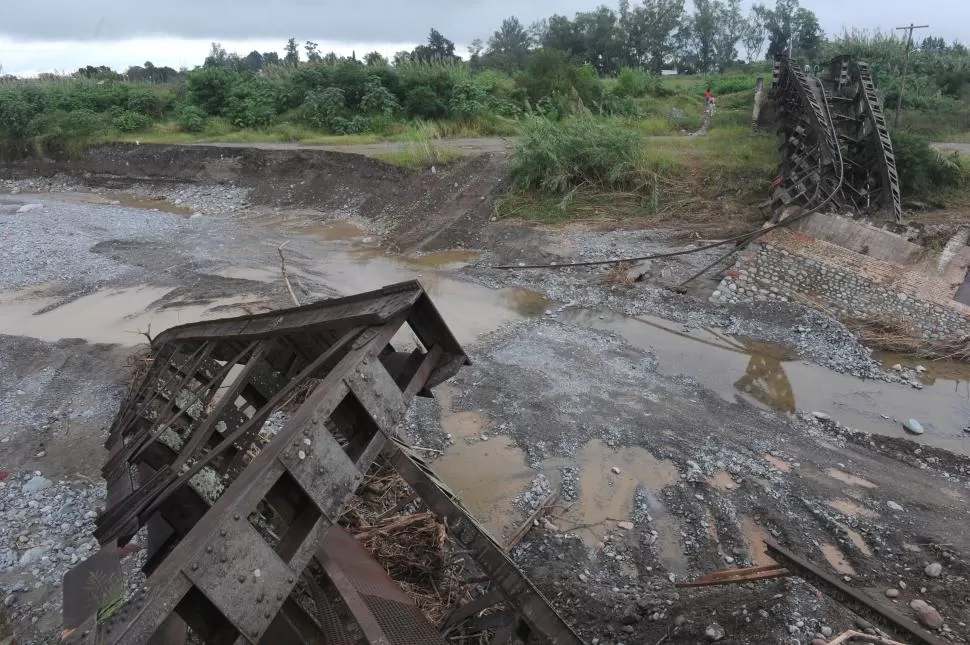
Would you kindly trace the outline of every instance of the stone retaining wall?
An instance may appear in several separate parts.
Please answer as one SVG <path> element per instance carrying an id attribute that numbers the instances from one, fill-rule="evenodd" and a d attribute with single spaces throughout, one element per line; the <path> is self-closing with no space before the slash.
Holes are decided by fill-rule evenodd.
<path id="1" fill-rule="evenodd" d="M 970 308 L 951 299 L 959 285 L 914 269 L 871 258 L 836 245 L 795 232 L 781 230 L 766 236 L 762 245 L 745 252 L 711 297 L 712 301 L 722 302 L 790 301 L 816 305 L 833 311 L 843 319 L 884 320 L 918 329 L 925 339 L 953 340 L 970 335 Z"/>

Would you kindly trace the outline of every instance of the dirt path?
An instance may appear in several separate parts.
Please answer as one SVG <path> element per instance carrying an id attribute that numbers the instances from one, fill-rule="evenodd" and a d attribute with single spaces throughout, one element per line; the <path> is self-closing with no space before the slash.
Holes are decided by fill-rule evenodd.
<path id="1" fill-rule="evenodd" d="M 321 145 L 294 143 L 214 143 L 187 144 L 187 145 L 226 148 L 235 148 L 284 151 L 309 150 L 316 150 L 375 156 L 392 152 L 404 151 L 418 144 L 407 142 L 382 142 L 352 145 Z M 514 139 L 510 138 L 486 137 L 476 138 L 436 139 L 431 142 L 440 149 L 458 152 L 467 155 L 475 155 L 495 153 L 501 154 L 509 151 L 514 145 Z"/>
<path id="2" fill-rule="evenodd" d="M 204 318 L 287 306 L 276 250 L 283 241 L 297 292 L 306 299 L 358 292 L 412 277 L 420 279 L 474 361 L 433 400 L 416 403 L 407 423 L 412 442 L 445 452 L 438 465 L 448 483 L 497 535 L 518 523 L 550 486 L 561 486 L 569 506 L 523 543 L 514 556 L 588 641 L 698 643 L 715 621 L 734 643 L 808 642 L 817 634 L 852 627 L 854 616 L 797 580 L 707 591 L 677 591 L 670 581 L 764 560 L 758 542 L 766 534 L 850 581 L 851 585 L 906 612 L 911 599 L 921 597 L 941 610 L 955 642 L 964 642 L 970 615 L 970 539 L 964 529 L 970 515 L 970 461 L 956 453 L 970 451 L 962 423 L 970 414 L 964 370 L 929 372 L 921 392 L 889 374 L 837 324 L 822 316 L 773 305 L 728 308 L 663 290 L 660 284 L 690 274 L 713 258 L 702 253 L 644 267 L 647 282 L 633 283 L 600 268 L 551 272 L 490 270 L 490 263 L 610 257 L 679 246 L 662 231 L 537 230 L 481 217 L 441 219 L 428 214 L 476 213 L 485 193 L 473 178 L 446 177 L 431 203 L 421 199 L 434 184 L 365 164 L 342 171 L 326 156 L 245 156 L 222 166 L 172 150 L 186 173 L 234 173 L 232 183 L 128 182 L 120 192 L 123 156 L 101 159 L 114 187 L 90 194 L 66 177 L 3 183 L 18 194 L 0 196 L 0 416 L 0 585 L 26 642 L 38 642 L 59 627 L 60 577 L 75 555 L 92 549 L 93 516 L 105 493 L 98 482 L 103 431 L 115 412 L 142 332 Z M 909 441 L 892 415 L 919 416 L 932 407 L 922 445 Z M 444 251 L 398 254 L 387 249 L 412 230 L 411 248 L 441 243 Z M 23 492 L 37 470 L 53 484 L 35 494 Z M 142 174 L 168 163 L 128 156 Z M 939 578 L 923 574 L 931 561 L 944 565 Z M 883 594 L 890 587 L 902 590 L 895 603 Z M 57 193 L 25 194 L 45 187 Z"/>
<path id="3" fill-rule="evenodd" d="M 970 143 L 939 142 L 940 143 L 932 143 L 931 147 L 940 150 L 957 152 L 962 155 L 966 155 L 970 154 Z"/>

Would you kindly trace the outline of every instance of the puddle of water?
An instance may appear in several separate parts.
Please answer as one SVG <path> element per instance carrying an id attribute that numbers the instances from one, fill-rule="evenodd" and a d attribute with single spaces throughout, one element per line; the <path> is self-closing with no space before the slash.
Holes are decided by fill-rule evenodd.
<path id="1" fill-rule="evenodd" d="M 912 438 L 902 429 L 901 420 L 916 417 L 928 431 L 916 441 L 964 454 L 970 454 L 970 436 L 962 432 L 970 413 L 970 365 L 953 362 L 921 362 L 929 370 L 924 381 L 927 386 L 921 392 L 905 385 L 876 382 L 863 382 L 850 375 L 835 373 L 825 368 L 798 360 L 786 349 L 773 344 L 734 338 L 706 329 L 683 331 L 682 325 L 657 318 L 644 316 L 633 318 L 592 311 L 570 311 L 565 316 L 575 323 L 616 333 L 633 345 L 653 352 L 658 358 L 660 372 L 671 375 L 688 375 L 729 401 L 741 397 L 756 405 L 784 412 L 797 410 L 826 411 L 842 424 L 876 434 Z M 882 357 L 888 366 L 896 363 L 917 364 L 912 358 Z"/>
<path id="2" fill-rule="evenodd" d="M 365 237 L 368 234 L 364 230 L 349 220 L 335 219 L 320 223 L 315 223 L 303 225 L 293 229 L 293 232 L 303 236 L 319 238 L 328 241 L 348 240 Z"/>
<path id="3" fill-rule="evenodd" d="M 708 484 L 717 489 L 722 490 L 734 490 L 737 486 L 730 474 L 726 471 L 718 471 L 714 476 L 708 479 Z"/>
<path id="4" fill-rule="evenodd" d="M 452 435 L 454 443 L 443 456 L 433 462 L 432 467 L 438 476 L 461 498 L 462 502 L 498 541 L 502 542 L 505 530 L 517 522 L 518 514 L 514 508 L 513 499 L 530 484 L 537 473 L 527 466 L 524 454 L 508 436 L 496 435 L 483 442 L 480 437 L 490 428 L 490 421 L 485 415 L 477 412 L 452 412 L 453 393 L 446 387 L 440 387 L 435 391 L 441 407 L 441 418 L 444 431 Z"/>
<path id="5" fill-rule="evenodd" d="M 754 566 L 769 566 L 777 563 L 766 553 L 764 540 L 769 538 L 768 533 L 761 527 L 750 517 L 746 516 L 741 516 L 741 530 L 747 545 L 750 558 L 754 563 Z"/>
<path id="6" fill-rule="evenodd" d="M 835 468 L 829 468 L 824 472 L 830 477 L 849 485 L 867 488 L 875 488 L 878 486 L 867 480 L 850 474 Z"/>
<path id="7" fill-rule="evenodd" d="M 196 212 L 191 208 L 173 203 L 164 198 L 154 198 L 142 195 L 123 193 L 113 193 L 105 195 L 92 193 L 61 192 L 63 193 L 47 193 L 36 196 L 65 202 L 82 203 L 104 206 L 113 206 L 146 210 L 151 210 L 182 215 L 189 215 Z M 18 197 L 31 197 L 27 194 L 23 194 Z"/>
<path id="8" fill-rule="evenodd" d="M 820 546 L 820 549 L 828 562 L 839 574 L 848 575 L 854 575 L 857 573 L 848 561 L 843 553 L 836 545 L 827 543 Z"/>
<path id="9" fill-rule="evenodd" d="M 475 261 L 481 257 L 481 253 L 472 251 L 443 251 L 439 252 L 429 253 L 414 257 L 408 259 L 408 263 L 418 267 L 434 269 L 451 268 L 462 265 L 468 264 Z"/>
<path id="10" fill-rule="evenodd" d="M 236 297 L 216 300 L 208 304 L 168 308 L 157 310 L 148 308 L 168 293 L 168 289 L 144 286 L 131 288 L 100 291 L 77 299 L 43 314 L 35 315 L 36 312 L 57 302 L 50 299 L 22 299 L 23 292 L 0 294 L 0 334 L 28 336 L 48 341 L 55 341 L 65 338 L 80 338 L 97 343 L 115 343 L 125 345 L 138 345 L 146 340 L 138 333 L 150 329 L 153 336 L 171 327 L 210 318 L 224 317 L 245 312 L 243 305 L 251 304 L 248 297 Z"/>
<path id="11" fill-rule="evenodd" d="M 838 499 L 836 500 L 830 500 L 826 502 L 827 506 L 838 511 L 847 516 L 857 518 L 861 517 L 868 518 L 873 518 L 879 516 L 876 512 L 848 499 Z"/>
<path id="12" fill-rule="evenodd" d="M 955 393 L 970 399 L 970 364 L 961 361 L 922 359 L 907 355 L 882 352 L 874 352 L 873 358 L 879 361 L 888 372 L 896 363 L 910 369 L 916 369 L 919 365 L 927 369 L 919 378 L 920 382 L 927 386 L 940 386 L 951 390 Z"/>
<path id="13" fill-rule="evenodd" d="M 766 453 L 761 456 L 774 467 L 781 472 L 789 472 L 793 467 L 792 463 L 767 453 Z"/>
<path id="14" fill-rule="evenodd" d="M 656 545 L 662 564 L 672 572 L 684 572 L 687 566 L 680 541 L 680 523 L 668 513 L 659 498 L 659 493 L 664 487 L 679 482 L 679 473 L 671 462 L 658 460 L 642 447 L 631 447 L 615 450 L 607 446 L 601 440 L 595 439 L 585 445 L 578 458 L 580 469 L 580 500 L 564 517 L 582 527 L 575 530 L 587 546 L 594 547 L 602 540 L 608 530 L 614 528 L 616 521 L 628 520 L 632 512 L 637 488 L 641 486 L 646 489 L 649 512 L 653 519 L 649 526 L 658 532 Z M 612 471 L 614 467 L 620 470 L 619 474 Z"/>
<path id="15" fill-rule="evenodd" d="M 845 531 L 852 542 L 860 551 L 865 556 L 872 556 L 872 551 L 861 535 L 856 531 L 850 528 L 840 525 L 840 527 Z"/>

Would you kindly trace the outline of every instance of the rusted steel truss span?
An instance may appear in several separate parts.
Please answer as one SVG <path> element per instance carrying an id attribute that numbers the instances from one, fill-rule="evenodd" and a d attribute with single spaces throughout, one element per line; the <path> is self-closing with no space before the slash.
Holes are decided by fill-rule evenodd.
<path id="1" fill-rule="evenodd" d="M 418 282 L 406 282 L 372 292 L 279 312 L 180 326 L 157 336 L 146 372 L 123 404 L 106 440 L 109 455 L 102 471 L 108 486 L 108 504 L 95 529 L 103 550 L 65 575 L 65 644 L 165 645 L 185 642 L 187 627 L 200 641 L 217 645 L 252 643 L 445 643 L 444 638 L 369 553 L 337 524 L 348 500 L 382 452 L 432 512 L 445 519 L 457 542 L 469 551 L 486 594 L 451 613 L 444 631 L 461 626 L 495 636 L 493 643 L 580 643 L 577 637 L 528 581 L 427 470 L 399 447 L 395 432 L 411 400 L 456 374 L 468 359 Z M 135 590 L 122 581 L 118 552 L 143 531 L 147 532 L 146 582 Z M 414 348 L 398 352 L 391 343 L 397 335 Z"/>
<path id="2" fill-rule="evenodd" d="M 802 70 L 796 62 L 788 59 L 775 60 L 770 97 L 777 117 L 780 143 L 780 164 L 771 197 L 773 211 L 778 214 L 791 205 L 809 209 L 824 207 L 856 213 L 884 212 L 898 222 L 901 217 L 900 185 L 891 139 L 868 64 L 841 55 L 831 61 L 826 75 L 813 76 Z"/>

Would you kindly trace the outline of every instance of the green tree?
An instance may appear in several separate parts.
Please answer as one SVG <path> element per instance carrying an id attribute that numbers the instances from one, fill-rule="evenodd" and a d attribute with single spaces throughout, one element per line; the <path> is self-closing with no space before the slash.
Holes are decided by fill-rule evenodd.
<path id="1" fill-rule="evenodd" d="M 591 12 L 583 12 L 576 15 L 575 21 L 576 27 L 584 45 L 584 60 L 602 74 L 614 75 L 618 70 L 624 59 L 624 50 L 618 18 L 616 13 L 607 7 L 602 6 Z"/>
<path id="2" fill-rule="evenodd" d="M 802 8 L 797 0 L 776 0 L 775 9 L 768 9 L 761 5 L 755 5 L 765 16 L 769 40 L 767 55 L 769 59 L 779 56 L 787 56 L 790 50 L 793 57 L 815 59 L 819 56 L 823 38 L 823 33 L 816 16 L 812 11 Z"/>
<path id="3" fill-rule="evenodd" d="M 746 59 L 749 64 L 760 59 L 768 37 L 766 10 L 765 7 L 756 5 L 751 10 L 743 27 L 741 37 L 741 41 L 746 51 Z"/>
<path id="4" fill-rule="evenodd" d="M 289 66 L 296 67 L 300 62 L 299 48 L 294 37 L 287 40 L 285 48 L 284 62 Z"/>
<path id="5" fill-rule="evenodd" d="M 257 51 L 254 50 L 242 59 L 242 65 L 244 69 L 256 72 L 262 69 L 264 63 L 263 56 Z"/>
<path id="6" fill-rule="evenodd" d="M 230 59 L 228 53 L 220 43 L 214 42 L 211 45 L 209 54 L 205 59 L 203 65 L 206 67 L 228 67 Z"/>
<path id="7" fill-rule="evenodd" d="M 665 67 L 671 63 L 676 49 L 675 35 L 681 24 L 681 18 L 684 8 L 684 0 L 645 0 L 642 4 L 634 7 L 629 14 L 624 27 L 629 63 L 634 66 L 645 66 L 658 75 Z"/>
<path id="8" fill-rule="evenodd" d="M 576 24 L 567 17 L 559 15 L 552 15 L 544 25 L 544 30 L 540 34 L 539 44 L 544 48 L 558 50 L 578 58 L 585 58 L 585 44 Z"/>
<path id="9" fill-rule="evenodd" d="M 720 9 L 714 43 L 715 62 L 718 70 L 723 71 L 736 61 L 738 56 L 737 45 L 743 35 L 745 27 L 745 21 L 741 12 L 740 0 L 727 0 L 720 3 Z"/>
<path id="10" fill-rule="evenodd" d="M 453 62 L 461 59 L 455 53 L 455 46 L 453 42 L 446 38 L 436 29 L 432 28 L 427 39 L 427 44 L 418 46 L 411 54 L 411 60 L 417 62 Z"/>
<path id="11" fill-rule="evenodd" d="M 504 20 L 499 30 L 495 32 L 489 42 L 488 50 L 485 56 L 485 65 L 496 68 L 509 72 L 524 68 L 527 62 L 532 42 L 528 33 L 517 17 L 513 16 Z"/>
<path id="12" fill-rule="evenodd" d="M 688 71 L 699 73 L 709 73 L 715 71 L 716 66 L 715 43 L 718 31 L 718 22 L 720 15 L 720 3 L 716 0 L 693 0 L 694 8 L 694 13 L 685 19 L 679 35 L 681 53 L 680 58 L 681 66 Z"/>
<path id="13" fill-rule="evenodd" d="M 319 46 L 317 43 L 307 40 L 304 46 L 306 53 L 308 62 L 314 63 L 318 63 L 322 61 L 322 57 L 319 52 Z"/>
<path id="14" fill-rule="evenodd" d="M 376 50 L 365 55 L 364 60 L 366 67 L 387 67 L 389 63 L 388 59 L 378 52 Z"/>

